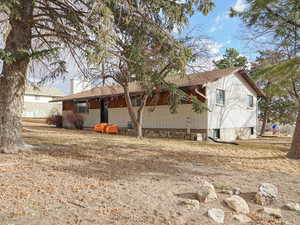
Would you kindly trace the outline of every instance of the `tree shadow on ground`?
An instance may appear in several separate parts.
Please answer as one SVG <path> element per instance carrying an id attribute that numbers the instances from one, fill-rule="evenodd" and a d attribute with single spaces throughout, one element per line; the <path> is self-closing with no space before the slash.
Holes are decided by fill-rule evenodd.
<path id="1" fill-rule="evenodd" d="M 62 171 L 86 177 L 94 177 L 102 180 L 119 179 L 130 176 L 147 176 L 148 174 L 158 176 L 175 176 L 184 173 L 197 176 L 231 176 L 227 174 L 216 169 L 214 170 L 208 170 L 205 166 L 216 166 L 216 156 L 209 154 L 204 154 L 194 151 L 184 151 L 184 152 L 159 149 L 151 149 L 150 146 L 142 146 L 138 144 L 121 145 L 122 147 L 112 144 L 99 147 L 91 147 L 84 149 L 82 146 L 58 144 L 45 148 L 45 144 L 34 150 L 35 154 L 46 155 L 59 159 L 67 159 L 68 161 L 60 165 L 50 165 L 52 164 L 42 162 L 43 166 L 51 167 L 51 169 Z M 180 165 L 183 163 L 189 163 L 192 165 L 188 168 L 184 168 Z M 203 172 L 199 171 L 199 168 L 203 168 Z"/>
<path id="2" fill-rule="evenodd" d="M 42 166 L 49 167 L 55 170 L 62 171 L 86 177 L 95 177 L 103 180 L 112 179 L 119 179 L 130 176 L 146 176 L 150 174 L 156 174 L 156 176 L 176 176 L 186 173 L 197 176 L 227 176 L 229 170 L 220 170 L 225 165 L 229 166 L 233 170 L 239 170 L 239 167 L 234 164 L 240 160 L 274 160 L 287 158 L 285 156 L 279 155 L 258 157 L 254 157 L 218 155 L 206 151 L 184 150 L 176 150 L 176 144 L 173 151 L 171 146 L 164 146 L 165 142 L 160 143 L 152 146 L 151 139 L 145 139 L 150 143 L 138 141 L 130 137 L 126 139 L 122 136 L 95 135 L 95 133 L 88 131 L 77 131 L 65 130 L 65 137 L 57 144 L 55 138 L 51 136 L 42 138 L 38 136 L 30 139 L 39 141 L 35 149 L 34 154 L 50 156 L 57 159 L 59 163 L 51 164 L 42 162 Z M 211 144 L 208 147 L 213 148 L 219 146 Z M 199 148 L 205 146 L 205 143 L 203 146 L 199 144 Z"/>

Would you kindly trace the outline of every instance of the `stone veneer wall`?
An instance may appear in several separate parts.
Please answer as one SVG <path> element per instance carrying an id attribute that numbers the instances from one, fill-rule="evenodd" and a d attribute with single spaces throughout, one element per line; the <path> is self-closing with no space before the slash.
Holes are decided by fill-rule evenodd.
<path id="1" fill-rule="evenodd" d="M 155 137 L 174 138 L 179 138 L 191 140 L 201 140 L 206 141 L 207 139 L 207 130 L 203 129 L 191 129 L 189 134 L 186 129 L 175 129 L 169 128 L 171 129 L 165 128 L 143 128 L 143 133 L 145 137 Z M 132 129 L 124 128 L 120 128 L 120 132 L 121 134 L 130 135 L 134 135 L 134 130 Z"/>

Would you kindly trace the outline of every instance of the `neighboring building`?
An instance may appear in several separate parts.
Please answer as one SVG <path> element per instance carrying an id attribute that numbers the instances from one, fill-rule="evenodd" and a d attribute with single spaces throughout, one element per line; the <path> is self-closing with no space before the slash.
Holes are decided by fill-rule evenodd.
<path id="1" fill-rule="evenodd" d="M 55 88 L 43 87 L 34 87 L 30 85 L 26 85 L 24 100 L 23 118 L 47 118 L 49 115 L 54 114 L 61 114 L 62 112 L 62 104 L 60 103 L 52 103 L 51 101 L 55 100 L 56 99 L 61 98 L 65 95 L 64 94 L 63 92 Z"/>
<path id="2" fill-rule="evenodd" d="M 80 93 L 80 92 L 88 90 L 92 88 L 90 82 L 86 81 L 86 80 L 83 79 L 85 78 L 81 78 L 77 79 L 71 79 L 70 82 L 70 94 L 73 94 Z"/>
<path id="3" fill-rule="evenodd" d="M 207 72 L 197 73 L 185 76 L 174 76 L 168 81 L 174 83 L 188 94 L 197 96 L 202 101 L 207 103 L 209 110 L 201 114 L 193 112 L 191 103 L 187 102 L 178 106 L 178 113 L 174 114 L 170 114 L 168 103 L 168 92 L 165 91 L 160 93 L 160 98 L 154 112 L 149 100 L 144 110 L 143 125 L 146 134 L 160 133 L 165 132 L 172 137 L 172 133 L 181 132 L 202 133 L 204 137 L 209 136 L 225 140 L 233 140 L 239 138 L 256 138 L 257 114 L 257 98 L 264 95 L 249 77 L 243 69 L 232 69 L 218 70 Z M 126 128 L 130 127 L 130 118 L 127 109 L 122 87 L 118 85 L 110 85 L 96 88 L 62 98 L 63 106 L 64 127 L 69 127 L 71 126 L 67 119 L 68 113 L 73 112 L 81 114 L 84 119 L 84 127 L 92 127 L 99 122 L 106 122 L 117 125 L 122 128 Z M 136 98 L 137 94 L 142 91 L 141 87 L 136 83 L 130 83 L 130 91 L 136 110 L 139 102 Z"/>

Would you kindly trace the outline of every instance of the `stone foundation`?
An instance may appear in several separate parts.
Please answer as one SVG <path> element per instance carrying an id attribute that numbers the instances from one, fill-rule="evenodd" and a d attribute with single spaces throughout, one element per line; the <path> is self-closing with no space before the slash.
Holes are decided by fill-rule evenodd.
<path id="1" fill-rule="evenodd" d="M 251 134 L 251 130 L 250 127 L 245 127 L 247 128 L 224 128 L 220 129 L 220 140 L 225 141 L 231 141 L 247 139 L 252 139 L 257 137 L 256 128 L 254 128 L 254 134 Z M 207 131 L 208 135 L 208 136 L 213 137 L 213 129 L 210 129 Z"/>
<path id="2" fill-rule="evenodd" d="M 186 129 L 176 129 L 156 128 L 143 128 L 143 133 L 145 137 L 154 137 L 171 138 L 175 138 L 191 140 L 206 141 L 207 139 L 207 131 L 203 129 L 191 129 L 189 133 Z M 133 136 L 135 133 L 133 129 L 124 128 L 120 128 L 120 132 L 121 134 Z"/>

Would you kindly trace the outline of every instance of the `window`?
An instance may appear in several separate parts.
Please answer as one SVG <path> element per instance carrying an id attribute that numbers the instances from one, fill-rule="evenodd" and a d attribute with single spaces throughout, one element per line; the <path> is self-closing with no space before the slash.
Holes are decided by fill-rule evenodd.
<path id="1" fill-rule="evenodd" d="M 253 108 L 254 106 L 254 99 L 252 95 L 248 95 L 248 107 Z"/>
<path id="2" fill-rule="evenodd" d="M 254 127 L 250 127 L 250 134 L 253 135 L 254 135 Z"/>
<path id="3" fill-rule="evenodd" d="M 140 96 L 131 96 L 131 97 L 132 106 L 136 107 L 134 106 L 140 106 L 141 104 L 141 100 Z"/>
<path id="4" fill-rule="evenodd" d="M 220 139 L 220 129 L 213 129 L 213 138 L 218 139 Z"/>
<path id="5" fill-rule="evenodd" d="M 87 102 L 77 102 L 75 105 L 75 111 L 78 113 L 88 113 L 89 109 L 88 104 Z"/>
<path id="6" fill-rule="evenodd" d="M 225 105 L 225 91 L 220 89 L 217 89 L 216 92 L 216 104 L 221 105 Z"/>
<path id="7" fill-rule="evenodd" d="M 40 96 L 35 96 L 35 100 L 38 101 L 40 100 Z"/>

